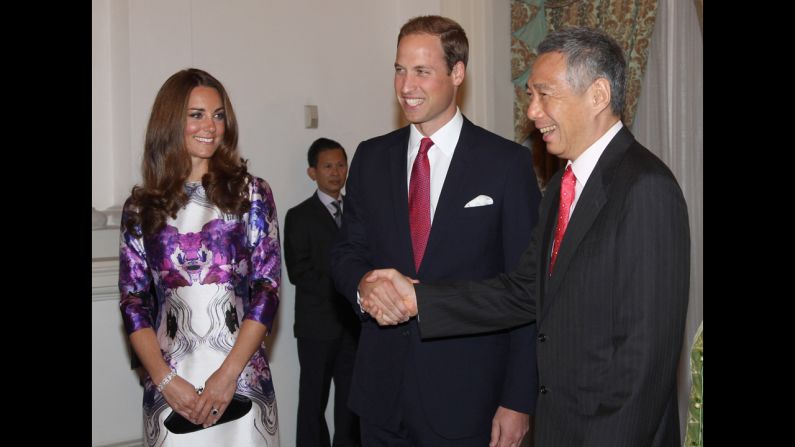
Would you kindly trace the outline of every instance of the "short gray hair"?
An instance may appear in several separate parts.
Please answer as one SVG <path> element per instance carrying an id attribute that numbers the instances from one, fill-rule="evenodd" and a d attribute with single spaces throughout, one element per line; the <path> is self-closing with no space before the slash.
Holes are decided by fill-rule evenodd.
<path id="1" fill-rule="evenodd" d="M 571 27 L 549 33 L 538 46 L 537 51 L 539 56 L 544 53 L 557 52 L 561 53 L 566 57 L 567 67 L 567 80 L 574 90 L 579 93 L 589 86 L 598 78 L 603 77 L 609 82 L 611 90 L 611 110 L 616 115 L 621 116 L 625 105 L 626 77 L 626 63 L 623 51 L 618 42 L 603 31 L 598 29 L 585 27 Z"/>

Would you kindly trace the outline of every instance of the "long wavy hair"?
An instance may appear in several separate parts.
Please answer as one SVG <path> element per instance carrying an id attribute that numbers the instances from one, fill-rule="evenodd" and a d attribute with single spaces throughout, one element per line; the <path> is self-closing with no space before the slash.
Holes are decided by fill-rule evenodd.
<path id="1" fill-rule="evenodd" d="M 132 213 L 126 228 L 133 234 L 138 234 L 135 228 L 139 223 L 144 235 L 151 235 L 161 230 L 165 225 L 168 217 L 175 218 L 177 213 L 189 201 L 183 185 L 191 173 L 192 162 L 184 141 L 184 131 L 187 119 L 189 98 L 193 89 L 200 86 L 215 88 L 220 95 L 225 111 L 225 130 L 223 140 L 210 160 L 208 172 L 201 179 L 209 201 L 226 213 L 240 215 L 250 208 L 247 191 L 247 181 L 248 173 L 245 160 L 240 157 L 237 149 L 238 125 L 229 97 L 222 84 L 210 74 L 202 70 L 191 68 L 174 73 L 161 87 L 155 99 L 147 126 L 142 164 L 143 186 L 133 186 L 130 203 L 138 213 Z"/>

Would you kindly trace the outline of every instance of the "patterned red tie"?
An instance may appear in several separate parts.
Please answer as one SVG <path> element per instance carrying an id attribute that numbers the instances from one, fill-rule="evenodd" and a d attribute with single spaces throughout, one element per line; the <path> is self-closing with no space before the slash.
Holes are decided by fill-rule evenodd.
<path id="1" fill-rule="evenodd" d="M 549 273 L 551 276 L 563 236 L 566 230 L 569 219 L 570 209 L 574 199 L 575 191 L 576 178 L 571 168 L 570 164 L 566 169 L 562 178 L 558 216 L 550 262 Z"/>
<path id="2" fill-rule="evenodd" d="M 412 166 L 409 189 L 409 209 L 410 227 L 415 267 L 418 272 L 426 246 L 431 226 L 430 211 L 430 165 L 427 153 L 434 143 L 430 138 L 425 137 L 421 141 L 419 151 Z"/>

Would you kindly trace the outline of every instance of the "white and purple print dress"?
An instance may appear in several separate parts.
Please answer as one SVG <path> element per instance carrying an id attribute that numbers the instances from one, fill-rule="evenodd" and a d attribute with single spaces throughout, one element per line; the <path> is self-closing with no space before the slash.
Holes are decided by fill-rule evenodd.
<path id="1" fill-rule="evenodd" d="M 223 362 L 236 340 L 243 318 L 259 321 L 270 329 L 278 306 L 280 278 L 280 248 L 276 210 L 270 187 L 263 179 L 250 176 L 248 184 L 251 209 L 240 217 L 223 213 L 207 199 L 201 182 L 185 183 L 190 202 L 156 235 L 137 237 L 125 229 L 130 215 L 129 198 L 122 216 L 120 246 L 120 306 L 127 334 L 149 326 L 155 331 L 165 361 L 183 378 L 198 388 Z M 236 392 L 250 398 L 254 404 L 249 412 L 242 418 L 192 433 L 174 435 L 164 427 L 164 419 L 173 412 L 149 376 L 145 379 L 143 400 L 144 438 L 147 446 L 279 446 L 276 399 L 264 344 L 260 344 L 239 377 Z"/>

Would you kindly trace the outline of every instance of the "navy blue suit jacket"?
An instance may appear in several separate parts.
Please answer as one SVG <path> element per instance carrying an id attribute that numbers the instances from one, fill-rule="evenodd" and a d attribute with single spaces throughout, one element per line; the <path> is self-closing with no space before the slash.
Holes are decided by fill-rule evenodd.
<path id="1" fill-rule="evenodd" d="M 465 118 L 434 216 L 427 246 L 419 272 L 415 271 L 409 228 L 407 182 L 407 148 L 410 131 L 408 127 L 360 143 L 352 161 L 346 189 L 346 210 L 340 235 L 332 250 L 332 275 L 338 290 L 349 299 L 363 321 L 349 404 L 361 417 L 373 423 L 386 426 L 397 405 L 404 374 L 415 374 L 425 414 L 434 430 L 441 435 L 453 439 L 490 431 L 492 417 L 499 405 L 521 412 L 534 413 L 537 387 L 535 348 L 535 324 L 483 335 L 421 340 L 416 320 L 392 327 L 380 327 L 356 304 L 358 283 L 370 269 L 394 267 L 404 274 L 423 281 L 487 278 L 515 267 L 536 223 L 540 194 L 528 149 L 476 126 Z M 493 205 L 464 208 L 468 202 L 481 194 L 493 198 Z M 405 368 L 408 360 L 415 368 Z"/>

